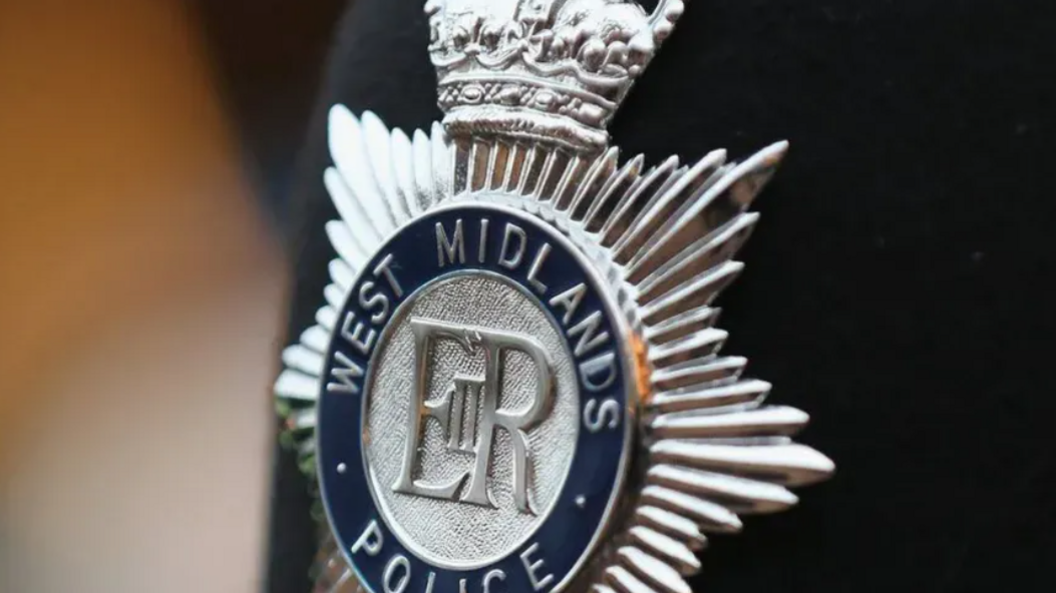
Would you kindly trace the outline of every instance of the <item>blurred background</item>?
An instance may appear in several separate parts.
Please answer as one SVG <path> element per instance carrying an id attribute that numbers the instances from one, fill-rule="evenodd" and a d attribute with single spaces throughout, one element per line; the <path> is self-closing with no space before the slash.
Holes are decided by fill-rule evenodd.
<path id="1" fill-rule="evenodd" d="M 293 171 L 342 1 L 242 0 L 207 1 L 155 0 L 0 0 L 0 427 L 0 591 L 14 593 L 159 591 L 245 592 L 262 590 L 273 439 L 270 387 L 283 326 L 286 256 L 283 249 L 282 198 Z"/>

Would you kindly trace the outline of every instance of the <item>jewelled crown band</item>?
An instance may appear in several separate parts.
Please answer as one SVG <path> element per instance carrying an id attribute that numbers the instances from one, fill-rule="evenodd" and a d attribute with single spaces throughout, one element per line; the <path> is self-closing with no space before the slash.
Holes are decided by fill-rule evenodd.
<path id="1" fill-rule="evenodd" d="M 523 140 L 555 142 L 573 150 L 596 152 L 609 144 L 606 128 L 619 105 L 684 10 L 682 0 L 662 0 L 651 14 L 636 3 L 619 0 L 430 0 L 425 4 L 430 26 L 430 57 L 438 72 L 439 105 L 445 113 L 443 122 L 450 135 L 501 135 Z"/>

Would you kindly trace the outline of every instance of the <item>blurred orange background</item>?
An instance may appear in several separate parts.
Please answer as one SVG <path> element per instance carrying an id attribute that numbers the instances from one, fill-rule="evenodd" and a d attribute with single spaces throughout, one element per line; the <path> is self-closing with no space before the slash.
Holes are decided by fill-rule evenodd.
<path id="1" fill-rule="evenodd" d="M 261 204 L 264 176 L 245 148 L 195 6 L 176 1 L 114 0 L 109 2 L 1 0 L 0 9 L 0 427 L 0 592 L 255 591 L 262 587 L 273 427 L 270 387 L 283 328 L 286 263 L 277 235 Z M 307 115 L 315 80 L 306 86 L 296 117 Z M 325 37 L 311 47 L 324 52 Z"/>

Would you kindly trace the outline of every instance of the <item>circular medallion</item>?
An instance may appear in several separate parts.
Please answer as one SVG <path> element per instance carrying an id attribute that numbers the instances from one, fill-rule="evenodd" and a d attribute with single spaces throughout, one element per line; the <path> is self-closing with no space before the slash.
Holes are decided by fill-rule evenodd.
<path id="1" fill-rule="evenodd" d="M 622 322 L 595 273 L 574 245 L 550 224 L 512 209 L 480 203 L 443 207 L 411 221 L 387 241 L 358 275 L 339 314 L 325 364 L 319 406 L 318 459 L 323 498 L 333 531 L 364 587 L 376 593 L 464 591 L 551 591 L 563 587 L 590 554 L 606 526 L 622 482 L 633 436 L 629 371 Z"/>
<path id="2" fill-rule="evenodd" d="M 408 549 L 435 565 L 453 568 L 469 568 L 487 565 L 513 552 L 540 525 L 553 508 L 570 469 L 579 429 L 579 395 L 572 356 L 556 323 L 531 294 L 499 274 L 466 271 L 440 277 L 426 285 L 400 305 L 379 341 L 365 393 L 367 401 L 365 454 L 374 498 L 385 520 Z M 416 398 L 391 395 L 414 393 L 417 356 L 426 355 L 421 402 L 440 411 L 419 421 L 421 434 L 414 463 L 390 463 L 405 456 L 415 408 L 422 404 Z M 524 438 L 498 426 L 491 429 L 492 450 L 484 446 L 479 422 L 486 407 L 524 415 Z M 489 348 L 481 347 L 491 332 L 531 337 L 523 341 L 523 348 L 537 349 L 531 354 L 509 346 L 495 353 L 497 377 L 489 393 Z M 427 353 L 419 336 L 432 329 L 454 330 L 453 339 L 432 340 Z M 429 484 L 456 485 L 449 496 L 434 496 Z M 485 494 L 477 499 L 455 495 L 458 489 Z M 534 407 L 539 412 L 531 419 L 524 413 Z M 451 504 L 452 499 L 465 500 L 474 504 Z M 523 447 L 524 458 L 518 458 L 517 447 Z M 476 476 L 487 475 L 486 484 Z"/>

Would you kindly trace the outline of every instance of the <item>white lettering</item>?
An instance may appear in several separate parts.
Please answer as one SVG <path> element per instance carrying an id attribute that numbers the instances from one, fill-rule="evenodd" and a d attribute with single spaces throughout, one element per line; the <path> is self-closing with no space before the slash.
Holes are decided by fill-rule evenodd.
<path id="1" fill-rule="evenodd" d="M 580 364 L 580 375 L 582 381 L 590 391 L 596 392 L 601 391 L 609 387 L 616 379 L 616 373 L 615 356 L 611 351 L 599 355 L 591 359 Z M 602 371 L 606 374 L 601 375 Z"/>
<path id="2" fill-rule="evenodd" d="M 576 343 L 574 350 L 574 355 L 578 357 L 605 343 L 609 336 L 607 332 L 602 332 L 598 334 L 599 327 L 602 321 L 602 317 L 600 311 L 595 311 L 568 330 L 568 337 L 571 338 L 578 334 L 582 334 Z"/>
<path id="3" fill-rule="evenodd" d="M 525 249 L 526 241 L 526 234 L 524 230 L 517 226 L 511 223 L 507 223 L 498 264 L 511 270 L 516 268 L 522 261 Z M 515 238 L 517 242 L 515 253 L 509 253 L 511 245 L 511 238 Z"/>
<path id="4" fill-rule="evenodd" d="M 410 566 L 406 557 L 400 554 L 396 554 L 390 559 L 385 568 L 383 578 L 384 589 L 386 593 L 403 593 L 407 587 L 410 577 Z M 393 578 L 398 568 L 402 568 L 403 573 L 401 578 L 393 585 Z"/>
<path id="5" fill-rule="evenodd" d="M 372 329 L 368 330 L 362 322 L 357 322 L 354 313 L 348 312 L 343 321 L 341 329 L 341 336 L 358 349 L 362 355 L 368 355 L 376 337 L 376 332 Z M 354 321 L 355 325 L 353 331 L 348 330 Z M 364 329 L 366 332 L 366 339 L 363 338 Z"/>
<path id="6" fill-rule="evenodd" d="M 335 365 L 330 370 L 331 377 L 337 382 L 328 382 L 326 387 L 328 392 L 359 393 L 359 388 L 352 380 L 363 376 L 363 369 L 348 358 L 345 354 L 340 351 L 336 351 L 334 356 L 335 360 L 340 366 Z"/>
<path id="7" fill-rule="evenodd" d="M 382 260 L 374 269 L 373 273 L 376 277 L 380 274 L 385 277 L 396 298 L 401 298 L 403 295 L 403 290 L 396 278 L 391 269 L 391 265 L 394 259 L 392 254 L 387 254 Z"/>
<path id="8" fill-rule="evenodd" d="M 506 575 L 501 569 L 493 569 L 486 574 L 483 580 L 483 593 L 492 593 L 491 586 L 491 582 L 496 579 L 500 581 L 505 581 Z"/>
<path id="9" fill-rule="evenodd" d="M 550 305 L 555 307 L 560 306 L 564 308 L 565 312 L 562 316 L 562 324 L 567 326 L 574 315 L 586 293 L 586 287 L 583 283 L 579 283 L 571 288 L 555 296 L 549 301 Z"/>
<path id="10" fill-rule="evenodd" d="M 544 283 L 540 282 L 537 277 L 551 249 L 549 243 L 544 243 L 540 248 L 530 268 L 527 276 L 527 280 L 532 287 L 540 294 L 545 294 L 547 287 Z"/>
<path id="11" fill-rule="evenodd" d="M 463 230 L 462 219 L 457 219 L 453 235 L 453 239 L 449 240 L 447 235 L 441 223 L 437 222 L 435 226 L 437 239 L 438 257 L 438 263 L 441 268 L 445 266 L 445 253 L 449 264 L 454 264 L 456 259 L 456 253 L 458 262 L 464 264 L 465 262 L 465 256 Z"/>
<path id="12" fill-rule="evenodd" d="M 619 424 L 620 408 L 618 402 L 611 398 L 607 399 L 599 406 L 597 400 L 592 398 L 586 402 L 584 409 L 583 421 L 588 431 L 592 433 L 597 433 L 604 427 L 611 429 L 615 429 Z"/>
<path id="13" fill-rule="evenodd" d="M 371 281 L 365 281 L 361 286 L 359 292 L 359 303 L 361 307 L 369 312 L 371 309 L 380 308 L 380 310 L 372 314 L 371 318 L 371 322 L 376 325 L 384 321 L 388 314 L 388 298 L 383 294 L 376 292 L 372 295 L 368 294 L 375 290 L 375 284 Z"/>
<path id="14" fill-rule="evenodd" d="M 368 556 L 376 556 L 380 551 L 384 541 L 382 533 L 378 527 L 377 520 L 372 520 L 363 533 L 351 547 L 352 555 L 357 553 L 364 548 Z"/>
<path id="15" fill-rule="evenodd" d="M 542 559 L 532 561 L 531 556 L 537 552 L 539 547 L 538 543 L 533 543 L 524 551 L 520 555 L 528 576 L 529 580 L 535 591 L 540 591 L 553 581 L 554 578 L 552 574 L 546 574 L 540 578 L 537 573 L 545 564 Z"/>

